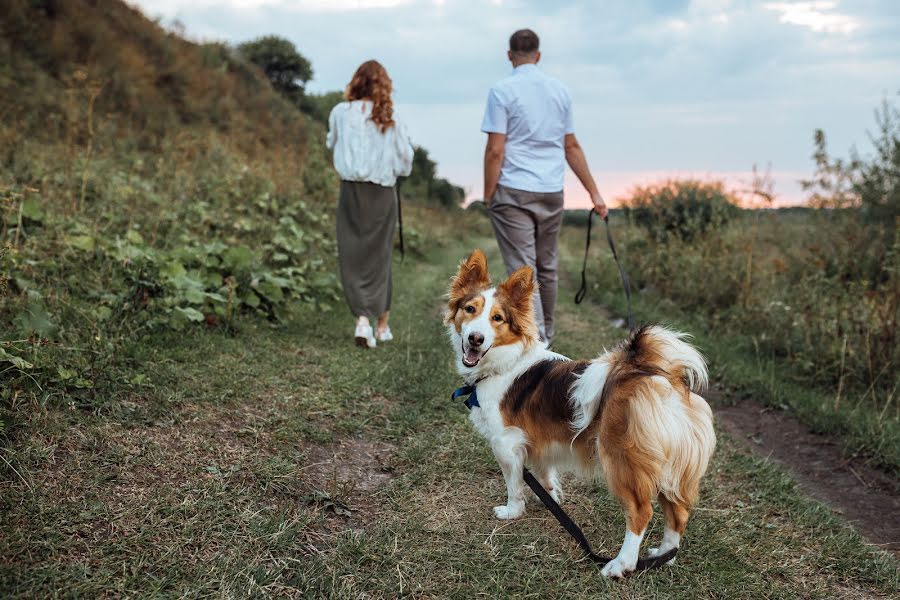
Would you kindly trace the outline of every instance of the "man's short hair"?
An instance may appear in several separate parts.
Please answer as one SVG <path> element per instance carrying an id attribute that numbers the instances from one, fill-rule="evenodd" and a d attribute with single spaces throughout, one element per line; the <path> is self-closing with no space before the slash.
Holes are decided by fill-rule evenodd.
<path id="1" fill-rule="evenodd" d="M 537 34 L 533 31 L 529 29 L 521 29 L 512 34 L 509 41 L 509 50 L 514 54 L 520 56 L 524 56 L 532 54 L 539 50 L 539 39 Z"/>

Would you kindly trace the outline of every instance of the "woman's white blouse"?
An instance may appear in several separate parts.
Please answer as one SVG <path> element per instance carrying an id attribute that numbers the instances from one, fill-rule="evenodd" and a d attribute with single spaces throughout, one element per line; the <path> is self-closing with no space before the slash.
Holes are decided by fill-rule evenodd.
<path id="1" fill-rule="evenodd" d="M 398 123 L 382 133 L 376 124 L 369 118 L 372 102 L 365 100 L 338 103 L 331 112 L 329 118 L 329 129 L 326 140 L 327 147 L 333 151 L 334 166 L 343 180 L 362 182 L 370 182 L 389 187 L 394 186 L 398 177 L 411 174 L 414 149 L 404 127 Z"/>

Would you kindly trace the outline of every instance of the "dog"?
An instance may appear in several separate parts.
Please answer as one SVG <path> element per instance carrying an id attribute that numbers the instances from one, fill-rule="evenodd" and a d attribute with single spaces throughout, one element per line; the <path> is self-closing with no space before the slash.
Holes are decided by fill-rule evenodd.
<path id="1" fill-rule="evenodd" d="M 638 328 L 622 344 L 592 360 L 573 360 L 554 352 L 539 340 L 532 302 L 536 285 L 531 267 L 521 267 L 500 284 L 492 287 L 484 252 L 476 249 L 461 265 L 451 283 L 444 320 L 457 360 L 457 370 L 468 385 L 476 385 L 478 404 L 468 415 L 476 430 L 488 441 L 502 470 L 507 488 L 507 503 L 493 508 L 497 519 L 515 519 L 523 514 L 525 506 L 523 467 L 527 465 L 556 501 L 562 500 L 561 473 L 574 472 L 584 477 L 603 478 L 624 509 L 626 522 L 625 540 L 617 556 L 601 570 L 604 576 L 620 579 L 635 569 L 642 540 L 653 513 L 652 500 L 657 497 L 665 516 L 665 530 L 659 547 L 650 550 L 651 557 L 679 547 L 691 509 L 697 501 L 700 481 L 705 473 L 716 443 L 711 410 L 705 400 L 693 391 L 705 388 L 708 378 L 705 361 L 698 351 L 684 340 L 688 336 L 657 325 Z"/>

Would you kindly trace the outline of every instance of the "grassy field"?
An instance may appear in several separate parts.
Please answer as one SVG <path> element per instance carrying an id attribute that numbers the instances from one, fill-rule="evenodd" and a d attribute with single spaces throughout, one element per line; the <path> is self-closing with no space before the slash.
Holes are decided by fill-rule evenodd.
<path id="1" fill-rule="evenodd" d="M 858 263 L 865 261 L 851 246 L 877 231 L 863 228 L 848 215 L 832 215 L 819 211 L 744 214 L 726 227 L 689 243 L 649 241 L 646 233 L 618 214 L 612 221 L 618 249 L 632 280 L 634 310 L 640 320 L 670 323 L 692 332 L 714 360 L 710 371 L 720 390 L 733 392 L 729 398 L 753 397 L 776 409 L 787 409 L 813 431 L 837 436 L 847 456 L 859 456 L 888 473 L 900 476 L 900 402 L 896 393 L 900 384 L 896 343 L 900 277 L 891 277 L 873 288 Z M 619 274 L 610 256 L 602 231 L 595 231 L 589 271 L 592 288 L 587 298 L 609 308 L 617 317 L 626 314 Z M 583 223 L 565 229 L 561 239 L 568 249 L 568 269 L 580 269 L 584 240 Z M 889 266 L 900 254 L 890 254 L 882 264 L 886 272 L 899 272 Z"/>
<path id="2" fill-rule="evenodd" d="M 233 332 L 217 327 L 163 335 L 133 349 L 132 364 L 148 377 L 144 385 L 98 411 L 23 399 L 17 407 L 17 443 L 1 449 L 0 597 L 142 596 L 227 597 L 504 597 L 815 598 L 891 596 L 900 592 L 897 561 L 866 545 L 852 529 L 824 507 L 803 496 L 785 472 L 748 455 L 723 434 L 677 564 L 618 583 L 605 581 L 534 498 L 525 517 L 512 523 L 495 521 L 490 510 L 504 495 L 501 476 L 488 448 L 468 426 L 464 408 L 447 400 L 457 383 L 440 320 L 443 293 L 459 259 L 478 244 L 488 250 L 495 275 L 502 273 L 486 223 L 422 210 L 409 212 L 409 226 L 439 241 L 450 230 L 467 232 L 465 238 L 433 244 L 425 254 L 395 266 L 394 342 L 370 352 L 351 345 L 352 321 L 340 305 L 328 313 L 308 308 L 280 327 L 256 317 L 240 321 Z M 561 295 L 557 350 L 573 356 L 589 356 L 621 338 L 598 306 L 571 304 L 571 284 Z M 603 487 L 572 482 L 565 505 L 601 552 L 616 552 L 621 539 L 624 518 Z M 658 514 L 648 543 L 662 533 Z M 567 250 L 565 264 L 575 265 L 578 256 Z"/>

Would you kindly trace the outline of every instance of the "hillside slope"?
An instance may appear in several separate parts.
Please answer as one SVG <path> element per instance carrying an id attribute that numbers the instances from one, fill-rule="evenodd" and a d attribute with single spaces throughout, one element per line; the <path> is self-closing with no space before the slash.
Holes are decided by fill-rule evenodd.
<path id="1" fill-rule="evenodd" d="M 168 31 L 119 0 L 8 0 L 3 3 L 0 38 L 0 108 L 7 141 L 20 141 L 25 137 L 49 141 L 65 140 L 75 132 L 76 142 L 84 142 L 85 101 L 96 95 L 93 108 L 95 135 L 109 145 L 113 141 L 147 149 L 160 149 L 168 138 L 188 130 L 213 131 L 248 153 L 288 148 L 297 151 L 302 150 L 309 128 L 306 120 L 274 91 L 259 70 L 237 58 L 224 44 L 193 44 Z"/>
<path id="2" fill-rule="evenodd" d="M 9 0 L 0 9 L 0 305 L 0 383 L 7 393 L 0 399 L 0 433 L 12 418 L 14 398 L 52 399 L 92 408 L 112 403 L 140 385 L 117 386 L 143 341 L 163 330 L 207 326 L 235 329 L 240 315 L 254 312 L 276 322 L 301 305 L 336 299 L 330 206 L 337 182 L 321 144 L 325 132 L 278 95 L 260 72 L 220 44 L 193 44 L 169 32 L 119 0 Z"/>

